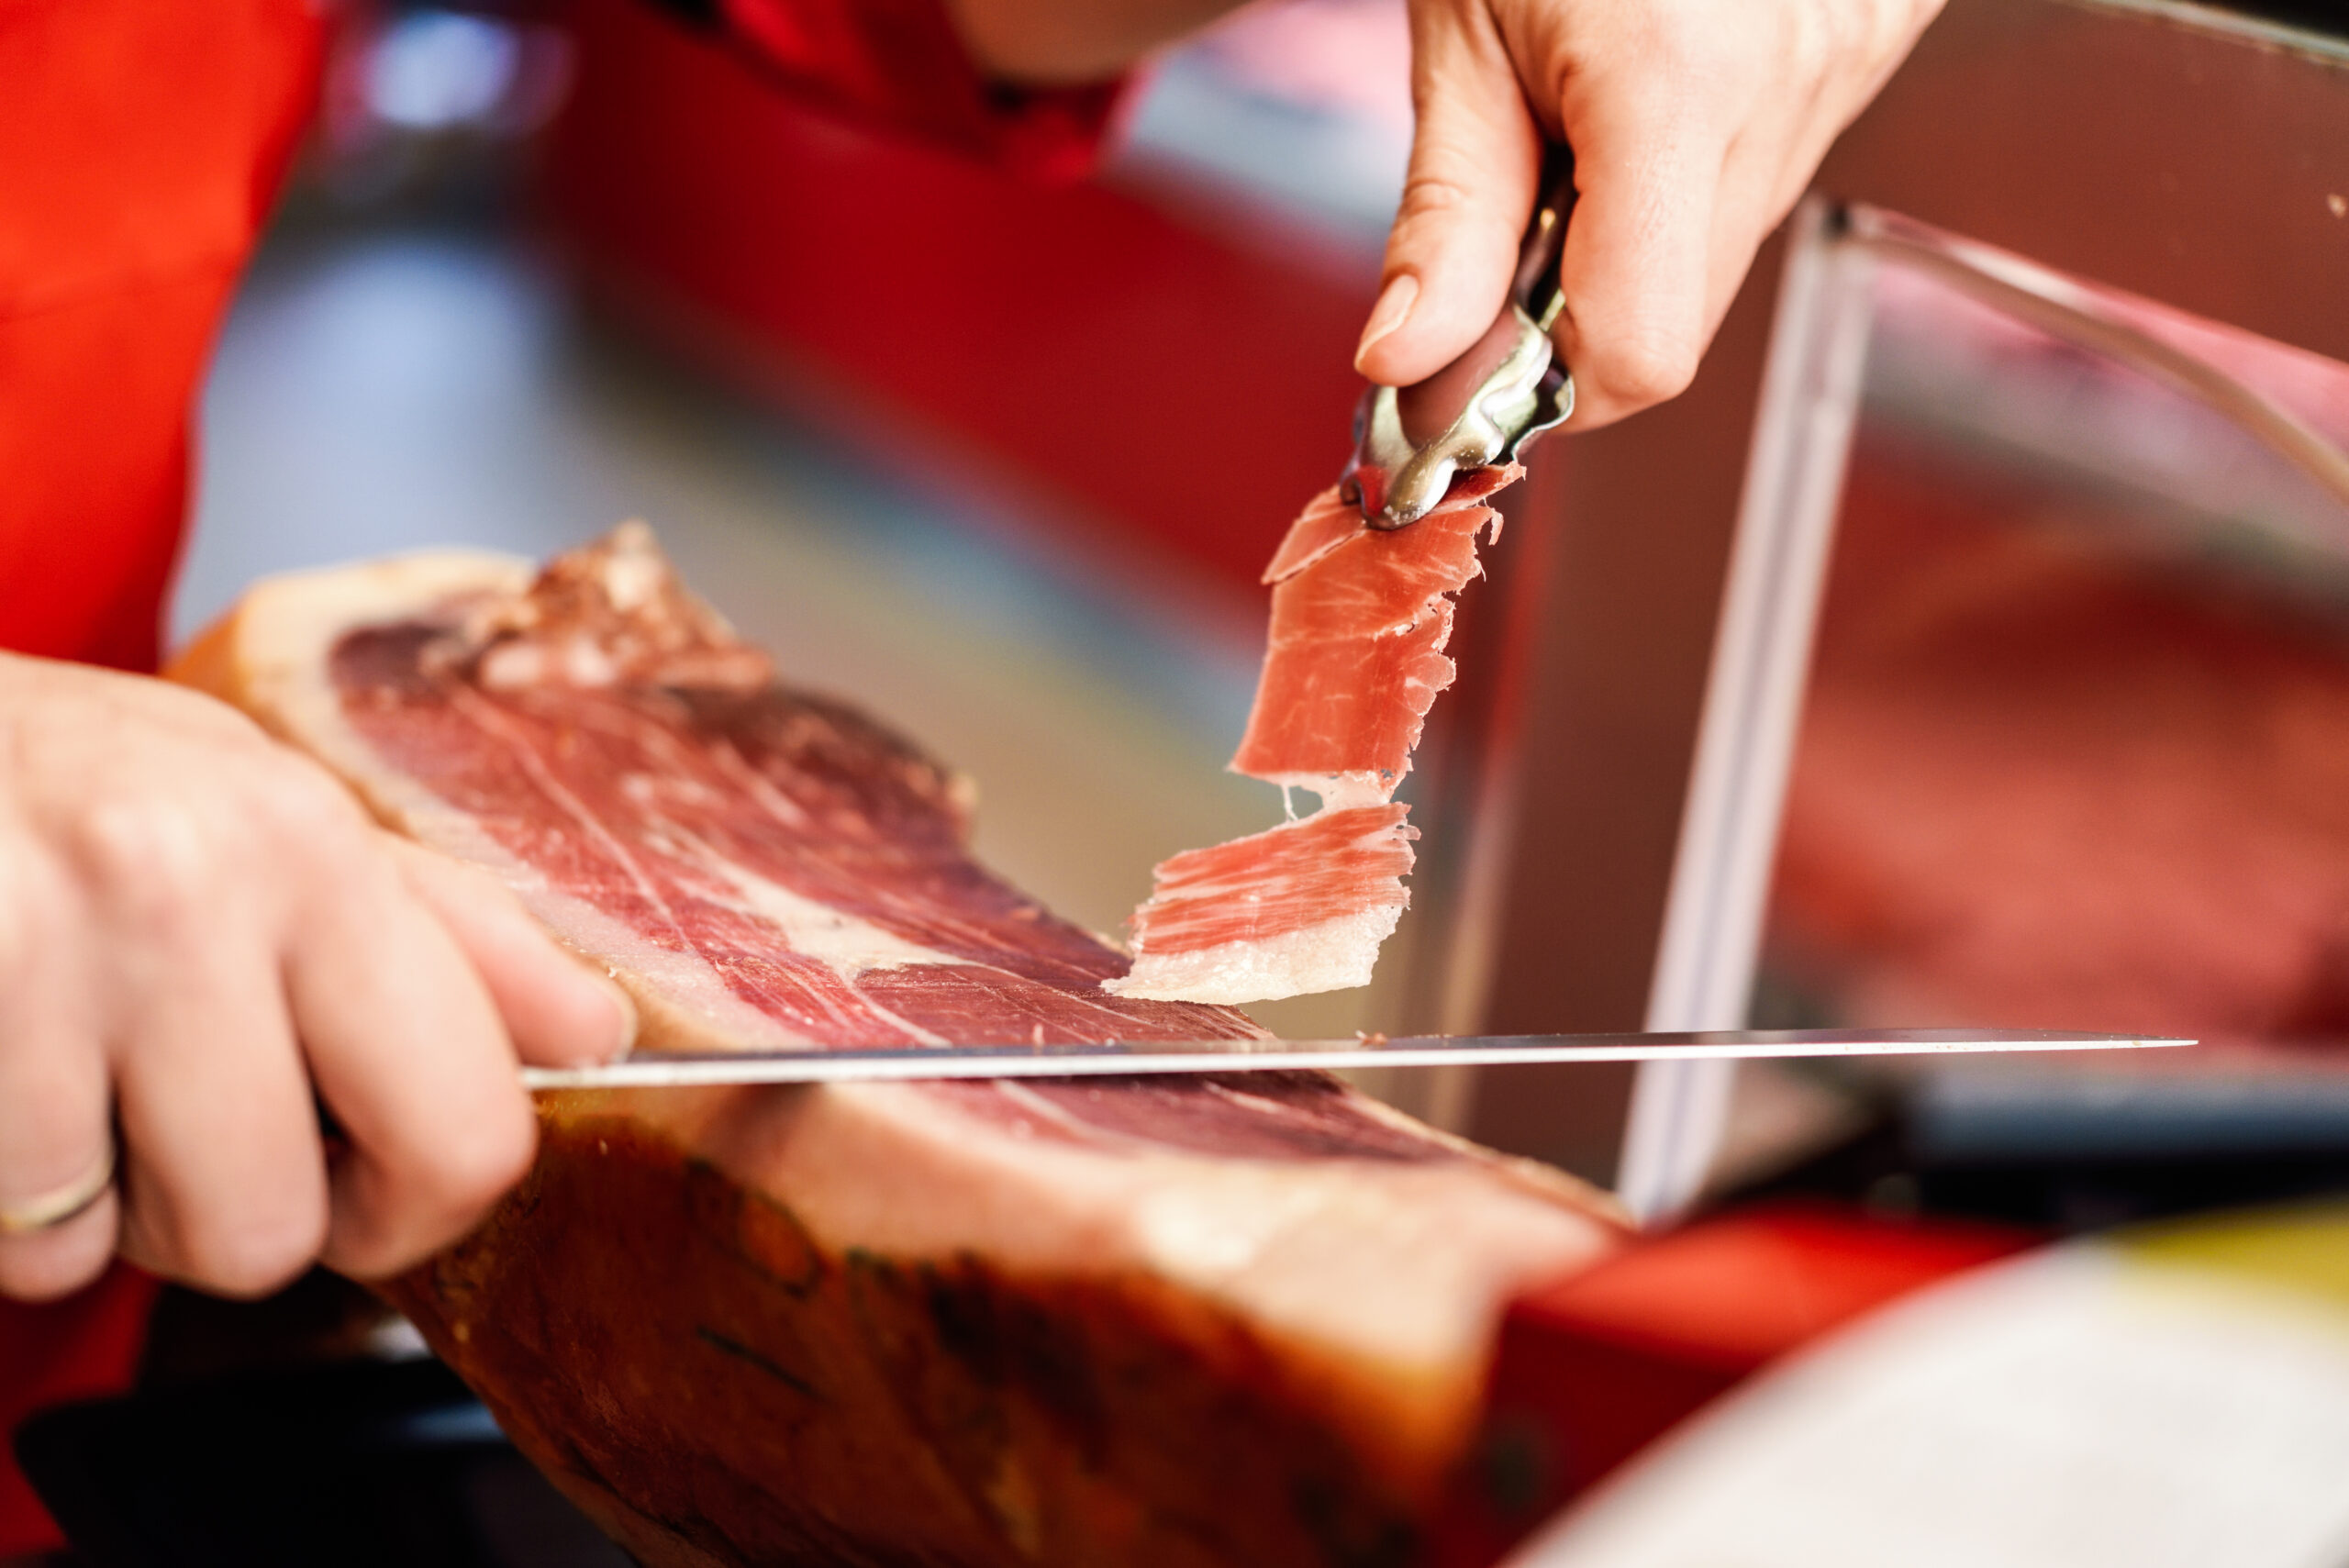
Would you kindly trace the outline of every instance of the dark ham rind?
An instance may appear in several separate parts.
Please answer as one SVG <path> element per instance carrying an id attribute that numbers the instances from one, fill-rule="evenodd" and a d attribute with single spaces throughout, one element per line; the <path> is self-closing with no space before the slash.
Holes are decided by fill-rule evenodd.
<path id="1" fill-rule="evenodd" d="M 579 1109 L 548 1122 L 540 1161 L 499 1220 L 387 1291 L 482 1396 L 508 1437 L 646 1568 L 904 1565 L 907 1568 L 1358 1568 L 1424 1562 L 1431 1507 L 1394 1483 L 1354 1440 L 1316 1414 L 1315 1373 L 1276 1341 L 1144 1272 L 1026 1271 L 971 1251 L 919 1259 L 825 1245 L 790 1207 L 645 1128 L 640 1118 Z"/>
<path id="2" fill-rule="evenodd" d="M 1620 1232 L 1581 1188 L 1423 1129 L 1320 1074 L 1216 1075 L 1174 1081 L 877 1084 L 542 1095 L 535 1170 L 468 1240 L 382 1288 L 488 1404 L 525 1453 L 649 1568 L 750 1564 L 1162 1565 L 1412 1563 L 1472 1438 L 1493 1331 L 1509 1297 L 1608 1251 Z M 1119 958 L 968 861 L 967 790 L 913 748 L 840 706 L 756 682 L 691 606 L 601 655 L 527 606 L 529 575 L 498 558 L 430 556 L 262 584 L 175 669 L 340 774 L 385 825 L 501 874 L 558 937 L 610 969 L 640 1004 L 643 1050 L 712 1050 L 880 1038 L 1256 1032 L 1241 1014 L 1108 997 Z"/>
<path id="3" fill-rule="evenodd" d="M 1336 488 L 1315 498 L 1292 526 L 1264 576 L 1273 590 L 1265 662 L 1232 771 L 1321 797 L 1320 817 L 1386 805 L 1401 784 L 1435 699 L 1453 681 L 1456 668 L 1444 652 L 1453 623 L 1453 596 L 1479 573 L 1477 533 L 1500 528 L 1500 515 L 1484 501 L 1522 475 L 1514 464 L 1464 473 L 1436 509 L 1403 530 L 1372 530 Z M 1315 877 L 1294 853 L 1293 824 L 1205 851 L 1186 851 L 1155 868 L 1152 895 L 1132 918 L 1133 969 L 1106 987 L 1125 997 L 1242 1003 L 1364 984 L 1407 901 L 1401 884 L 1413 854 L 1398 812 L 1388 826 L 1389 844 L 1369 854 L 1392 868 L 1378 878 Z M 1214 945 L 1197 940 L 1202 929 L 1228 932 Z M 1201 866 L 1217 867 L 1211 884 L 1200 878 Z M 1357 856 L 1364 851 L 1351 833 L 1342 835 Z"/>

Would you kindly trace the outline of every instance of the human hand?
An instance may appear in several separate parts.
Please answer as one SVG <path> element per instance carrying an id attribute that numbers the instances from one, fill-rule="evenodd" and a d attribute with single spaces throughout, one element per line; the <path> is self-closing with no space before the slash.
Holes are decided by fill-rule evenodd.
<path id="1" fill-rule="evenodd" d="M 1834 138 L 1865 107 L 1940 8 L 1941 0 L 1410 0 L 1417 131 L 1402 204 L 1388 242 L 1381 290 L 1355 363 L 1373 382 L 1404 386 L 1426 378 L 1472 345 L 1502 308 L 1532 205 L 1544 139 L 1562 139 L 1574 150 L 1579 201 L 1568 228 L 1561 269 L 1564 307 L 1553 335 L 1576 384 L 1575 429 L 1609 423 L 1683 391 L 1765 238 L 1799 198 Z"/>
<path id="2" fill-rule="evenodd" d="M 517 1057 L 551 1065 L 607 1058 L 624 1047 L 634 1019 L 618 990 L 561 951 L 490 878 L 382 833 L 332 778 L 222 704 L 160 682 L 0 655 L 0 1214 L 31 1211 L 105 1165 L 111 1117 L 122 1140 L 117 1184 L 84 1212 L 54 1227 L 0 1236 L 0 1295 L 41 1300 L 92 1280 L 116 1251 L 160 1274 L 230 1296 L 266 1293 L 317 1260 L 362 1278 L 395 1273 L 460 1236 L 529 1163 L 536 1121 L 517 1077 Z M 329 1110 L 349 1145 L 328 1157 L 318 1128 L 317 1105 Z"/>

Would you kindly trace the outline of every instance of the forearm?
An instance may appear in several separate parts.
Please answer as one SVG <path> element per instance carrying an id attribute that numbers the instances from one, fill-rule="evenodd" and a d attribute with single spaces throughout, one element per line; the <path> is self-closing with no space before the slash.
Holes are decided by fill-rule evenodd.
<path id="1" fill-rule="evenodd" d="M 1215 19 L 1236 6 L 1239 0 L 943 0 L 946 9 L 974 59 L 991 77 L 1024 84 L 1049 85 L 1097 81 L 1117 74 L 1153 50 Z"/>

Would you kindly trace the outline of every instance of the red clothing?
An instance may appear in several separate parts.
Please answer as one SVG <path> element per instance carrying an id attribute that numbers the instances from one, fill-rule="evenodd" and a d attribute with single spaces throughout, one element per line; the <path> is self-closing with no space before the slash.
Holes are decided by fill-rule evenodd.
<path id="1" fill-rule="evenodd" d="M 160 608 L 183 525 L 195 389 L 239 271 L 267 211 L 313 97 L 321 28 L 307 0 L 39 0 L 0 7 L 0 648 L 135 669 L 154 667 Z M 38 1308 L 0 1300 L 0 1434 L 45 1404 L 120 1389 L 131 1374 L 154 1284 L 120 1267 L 75 1299 Z M 0 1557 L 53 1546 L 57 1538 L 9 1456 L 0 1453 Z"/>
<path id="2" fill-rule="evenodd" d="M 870 126 L 892 129 L 1043 178 L 1072 178 L 1090 169 L 1121 86 L 1116 82 L 1038 92 L 1013 89 L 986 80 L 971 61 L 938 0 L 716 0 L 725 26 L 767 77 L 801 97 Z"/>
<path id="3" fill-rule="evenodd" d="M 325 26 L 313 0 L 15 0 L 0 12 L 0 649 L 148 671 L 157 661 L 161 606 L 179 544 L 186 496 L 193 409 L 205 362 L 237 278 L 277 192 L 316 95 Z M 1089 161 L 1115 95 L 1111 86 L 1030 95 L 993 91 L 965 57 L 934 0 L 728 0 L 720 13 L 739 41 L 783 84 L 862 119 L 897 124 L 927 139 L 1036 171 L 1071 172 Z M 0 1301 L 0 1439 L 42 1404 L 128 1385 L 154 1285 L 120 1268 L 74 1300 L 38 1308 Z M 0 1558 L 57 1545 L 55 1531 L 0 1446 Z"/>
<path id="4" fill-rule="evenodd" d="M 321 25 L 306 0 L 210 0 L 201 6 L 153 0 L 34 0 L 0 12 L 0 648 L 148 669 L 156 660 L 158 608 L 173 560 L 184 510 L 192 396 L 239 270 L 264 217 L 313 97 Z"/>
<path id="5" fill-rule="evenodd" d="M 28 1415 L 50 1406 L 120 1392 L 130 1381 L 157 1287 L 149 1275 L 119 1264 L 95 1284 L 67 1301 L 38 1307 L 0 1300 L 0 1436 L 8 1435 Z M 0 1558 L 54 1548 L 62 1542 L 9 1452 L 0 1452 Z"/>

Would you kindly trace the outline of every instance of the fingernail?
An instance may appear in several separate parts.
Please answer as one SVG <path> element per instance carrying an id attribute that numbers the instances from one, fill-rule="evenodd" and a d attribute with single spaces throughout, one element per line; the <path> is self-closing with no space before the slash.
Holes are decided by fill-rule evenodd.
<path id="1" fill-rule="evenodd" d="M 1397 273 L 1384 288 L 1364 328 L 1353 361 L 1358 372 L 1364 359 L 1377 343 L 1403 324 L 1416 301 L 1420 284 L 1414 274 Z"/>
<path id="2" fill-rule="evenodd" d="M 615 1004 L 618 1016 L 616 1037 L 604 1060 L 616 1060 L 625 1055 L 635 1043 L 640 1025 L 640 1014 L 633 998 L 616 980 L 607 975 L 601 981 Z"/>

